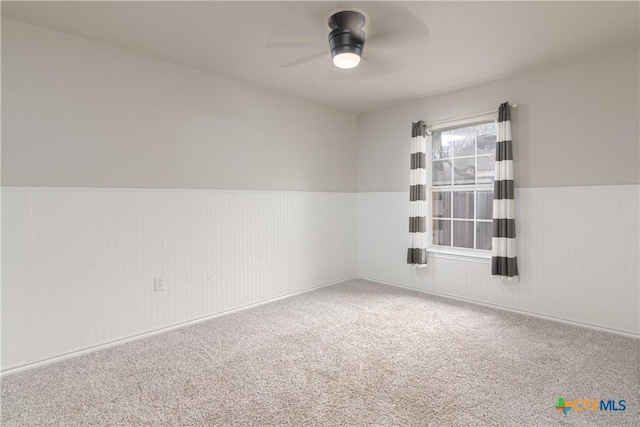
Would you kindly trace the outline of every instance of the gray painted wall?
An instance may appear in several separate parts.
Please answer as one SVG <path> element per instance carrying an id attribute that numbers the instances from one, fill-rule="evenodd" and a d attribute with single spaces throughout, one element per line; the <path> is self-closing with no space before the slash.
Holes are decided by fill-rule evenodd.
<path id="1" fill-rule="evenodd" d="M 184 188 L 326 191 L 403 191 L 407 190 L 410 121 L 445 119 L 492 108 L 507 100 L 520 106 L 513 111 L 517 187 L 542 187 L 639 183 L 639 58 L 637 49 L 621 49 L 538 69 L 521 75 L 433 97 L 421 99 L 358 116 L 114 48 L 4 18 L 2 22 L 2 185 L 16 186 Z"/>
<path id="2" fill-rule="evenodd" d="M 407 191 L 409 168 L 409 139 L 412 120 L 437 121 L 495 108 L 504 101 L 519 105 L 512 112 L 516 182 L 517 187 L 549 187 L 616 184 L 637 184 L 639 180 L 639 119 L 640 115 L 639 98 L 640 89 L 639 58 L 637 48 L 609 52 L 531 71 L 525 74 L 441 95 L 409 102 L 390 108 L 358 116 L 358 191 Z"/>
<path id="3" fill-rule="evenodd" d="M 330 191 L 349 192 L 356 190 L 356 115 L 315 104 L 53 31 L 2 18 L 2 185 L 9 186 L 174 188 Z"/>

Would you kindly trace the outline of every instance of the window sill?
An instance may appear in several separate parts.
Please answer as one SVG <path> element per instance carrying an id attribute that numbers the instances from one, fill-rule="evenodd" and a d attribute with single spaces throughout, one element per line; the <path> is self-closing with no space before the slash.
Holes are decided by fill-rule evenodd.
<path id="1" fill-rule="evenodd" d="M 469 250 L 454 248 L 448 248 L 433 246 L 427 249 L 428 255 L 437 258 L 451 259 L 477 263 L 490 264 L 492 255 L 491 251 L 477 250 Z"/>

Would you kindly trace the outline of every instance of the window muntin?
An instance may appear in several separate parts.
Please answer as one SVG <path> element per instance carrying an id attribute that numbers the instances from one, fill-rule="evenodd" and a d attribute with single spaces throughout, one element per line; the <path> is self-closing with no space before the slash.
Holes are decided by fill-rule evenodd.
<path id="1" fill-rule="evenodd" d="M 433 246 L 469 250 L 491 250 L 493 194 L 493 185 L 495 165 L 496 135 L 496 121 L 485 121 L 480 123 L 469 124 L 442 130 L 432 130 L 431 139 L 432 157 L 431 180 L 431 234 Z"/>

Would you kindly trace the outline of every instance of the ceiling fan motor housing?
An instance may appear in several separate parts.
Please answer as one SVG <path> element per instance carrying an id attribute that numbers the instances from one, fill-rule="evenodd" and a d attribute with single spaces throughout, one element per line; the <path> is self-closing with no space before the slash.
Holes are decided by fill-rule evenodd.
<path id="1" fill-rule="evenodd" d="M 332 29 L 328 38 L 332 57 L 342 53 L 354 53 L 361 57 L 365 40 L 365 34 L 363 30 L 366 21 L 364 16 L 360 13 L 353 11 L 342 11 L 331 16 L 328 20 L 328 26 Z"/>

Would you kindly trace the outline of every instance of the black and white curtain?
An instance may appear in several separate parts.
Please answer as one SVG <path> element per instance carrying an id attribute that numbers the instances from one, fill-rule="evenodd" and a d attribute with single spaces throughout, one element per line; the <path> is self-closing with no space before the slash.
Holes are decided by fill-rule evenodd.
<path id="1" fill-rule="evenodd" d="M 407 263 L 421 267 L 427 265 L 427 239 L 426 235 L 427 229 L 427 177 L 426 132 L 426 123 L 421 121 L 412 124 L 411 147 L 410 194 L 409 242 L 407 257 Z"/>
<path id="2" fill-rule="evenodd" d="M 514 191 L 514 174 L 510 111 L 509 103 L 502 103 L 499 108 L 497 126 L 497 138 L 493 208 L 492 262 L 492 276 L 510 279 L 517 279 L 518 273 L 516 250 L 515 210 Z"/>

